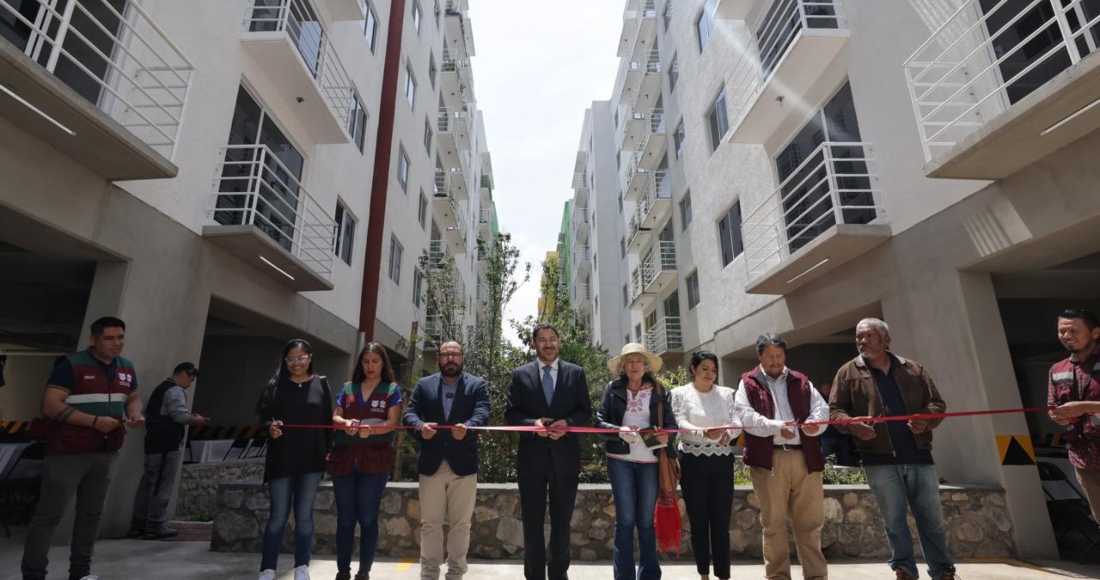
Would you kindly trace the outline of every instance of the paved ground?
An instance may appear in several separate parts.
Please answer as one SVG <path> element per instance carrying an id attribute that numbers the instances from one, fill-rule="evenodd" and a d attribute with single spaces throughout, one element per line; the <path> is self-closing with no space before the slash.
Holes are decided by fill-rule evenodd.
<path id="1" fill-rule="evenodd" d="M 206 542 L 149 542 L 138 540 L 112 540 L 97 543 L 94 571 L 108 580 L 188 580 L 211 579 L 255 580 L 259 555 L 211 553 Z M 958 575 L 964 580 L 1053 580 L 1069 578 L 1100 578 L 1100 566 L 1079 566 L 1067 563 L 1027 563 L 1016 561 L 968 562 L 959 565 Z M 858 562 L 830 562 L 831 575 L 834 580 L 886 580 L 894 578 L 884 563 Z M 522 561 L 473 561 L 466 577 L 470 580 L 516 580 L 522 578 Z M 0 580 L 20 580 L 18 569 L 22 548 L 22 537 L 14 533 L 11 539 L 0 538 Z M 375 563 L 372 575 L 374 580 L 417 580 L 420 567 L 415 562 L 386 559 Z M 612 576 L 609 562 L 574 563 L 570 570 L 571 580 L 608 580 Z M 693 565 L 688 562 L 676 562 L 663 565 L 664 580 L 698 580 Z M 310 565 L 313 580 L 329 580 L 335 576 L 336 569 L 333 557 L 319 557 Z M 56 547 L 50 552 L 53 565 L 49 580 L 65 580 L 68 548 Z M 734 579 L 763 579 L 763 567 L 757 562 L 735 562 Z M 279 580 L 293 580 L 291 555 L 282 555 Z"/>

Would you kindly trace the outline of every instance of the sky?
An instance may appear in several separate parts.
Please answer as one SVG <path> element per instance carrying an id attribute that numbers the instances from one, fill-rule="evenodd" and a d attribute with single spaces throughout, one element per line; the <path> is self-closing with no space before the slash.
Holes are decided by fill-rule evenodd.
<path id="1" fill-rule="evenodd" d="M 508 320 L 521 320 L 537 311 L 541 265 L 547 251 L 555 250 L 565 201 L 572 198 L 571 180 L 585 112 L 592 101 L 610 99 L 619 61 L 616 54 L 625 2 L 621 0 L 469 0 L 469 16 L 472 23 L 475 51 L 472 63 L 476 98 L 484 120 L 495 180 L 494 198 L 501 230 L 510 233 L 523 261 L 532 263 L 532 278 L 518 290 L 506 311 L 504 337 L 519 342 Z"/>

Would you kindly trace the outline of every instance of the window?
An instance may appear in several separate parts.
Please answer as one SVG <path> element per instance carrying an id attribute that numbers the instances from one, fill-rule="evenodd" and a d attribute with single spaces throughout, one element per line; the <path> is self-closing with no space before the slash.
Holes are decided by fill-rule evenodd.
<path id="1" fill-rule="evenodd" d="M 719 93 L 715 100 L 715 104 L 711 109 L 707 116 L 711 139 L 712 151 L 717 149 L 720 144 L 722 139 L 729 127 L 728 122 L 728 113 L 726 105 L 725 91 L 724 87 Z"/>
<path id="2" fill-rule="evenodd" d="M 418 221 L 422 228 L 426 228 L 427 221 L 428 201 L 423 190 L 421 190 L 418 205 Z"/>
<path id="3" fill-rule="evenodd" d="M 375 48 L 377 31 L 377 19 L 371 4 L 368 2 L 366 6 L 367 10 L 366 11 L 365 19 L 363 22 L 363 32 L 370 50 L 373 54 L 375 52 Z"/>
<path id="4" fill-rule="evenodd" d="M 407 64 L 406 69 L 406 79 L 405 92 L 410 108 L 414 107 L 416 90 L 416 84 L 412 69 L 411 64 Z"/>
<path id="5" fill-rule="evenodd" d="M 334 247 L 336 255 L 347 264 L 351 266 L 352 251 L 354 240 L 356 221 L 355 219 L 346 208 L 343 203 L 338 200 L 335 215 L 336 229 L 335 234 Z"/>
<path id="6" fill-rule="evenodd" d="M 718 226 L 723 266 L 727 265 L 743 252 L 742 225 L 742 219 L 740 201 L 737 201 L 720 220 Z"/>
<path id="7" fill-rule="evenodd" d="M 679 75 L 678 59 L 676 54 L 674 54 L 670 63 L 668 74 L 669 82 L 669 91 L 671 92 L 675 90 Z"/>
<path id="8" fill-rule="evenodd" d="M 421 29 L 421 11 L 418 2 L 414 1 L 412 4 L 412 18 L 415 30 L 419 36 Z"/>
<path id="9" fill-rule="evenodd" d="M 629 305 L 629 300 L 628 285 L 624 284 L 622 287 L 623 306 L 626 307 Z M 628 336 L 627 342 L 629 342 L 629 338 Z"/>
<path id="10" fill-rule="evenodd" d="M 642 340 L 642 335 L 641 326 L 640 324 L 636 324 L 634 328 L 636 338 L 636 342 L 641 342 Z"/>
<path id="11" fill-rule="evenodd" d="M 688 309 L 691 310 L 695 308 L 700 302 L 700 294 L 697 270 L 688 275 L 686 282 L 688 297 Z"/>
<path id="12" fill-rule="evenodd" d="M 670 24 L 673 13 L 673 0 L 667 0 L 664 11 L 663 18 L 664 26 L 667 33 Z"/>
<path id="13" fill-rule="evenodd" d="M 431 147 L 433 136 L 430 120 L 426 118 L 425 122 L 424 133 L 424 144 L 426 153 L 430 156 L 431 154 Z"/>
<path id="14" fill-rule="evenodd" d="M 421 289 L 423 278 L 423 276 L 418 268 L 414 270 L 413 291 L 413 303 L 418 308 L 421 304 Z"/>
<path id="15" fill-rule="evenodd" d="M 597 261 L 598 254 L 594 253 L 592 255 L 593 266 L 593 270 L 598 270 Z"/>
<path id="16" fill-rule="evenodd" d="M 674 138 L 675 153 L 677 160 L 683 157 L 683 149 L 686 136 L 683 119 L 680 119 L 673 136 Z"/>
<path id="17" fill-rule="evenodd" d="M 408 192 L 408 187 L 409 171 L 410 163 L 409 159 L 403 148 L 404 147 L 399 147 L 398 168 L 398 179 L 403 191 Z"/>
<path id="18" fill-rule="evenodd" d="M 626 240 L 624 235 L 620 240 L 620 253 L 622 258 L 625 258 L 626 252 Z"/>
<path id="19" fill-rule="evenodd" d="M 597 295 L 595 298 L 594 296 L 594 311 L 596 316 L 598 316 L 599 312 L 599 300 Z"/>
<path id="20" fill-rule="evenodd" d="M 692 210 L 690 193 L 689 189 L 685 194 L 680 202 L 681 226 L 681 231 L 686 230 L 692 220 Z"/>
<path id="21" fill-rule="evenodd" d="M 364 108 L 357 95 L 353 94 L 351 107 L 348 120 L 348 133 L 352 138 L 354 143 L 361 152 L 365 150 L 366 127 L 368 116 Z"/>
<path id="22" fill-rule="evenodd" d="M 434 90 L 436 83 L 437 69 L 434 57 L 434 54 L 430 55 L 429 68 L 428 72 L 431 85 Z"/>
<path id="23" fill-rule="evenodd" d="M 433 14 L 437 17 L 436 22 L 437 28 L 441 25 L 441 13 L 439 0 L 434 0 L 434 10 Z"/>
<path id="24" fill-rule="evenodd" d="M 389 278 L 396 283 L 400 285 L 400 277 L 403 248 L 396 237 L 391 237 L 391 244 L 390 249 L 388 270 Z"/>
<path id="25" fill-rule="evenodd" d="M 705 5 L 696 23 L 698 35 L 698 47 L 701 54 L 708 42 L 713 27 L 712 4 L 711 0 L 708 0 Z"/>

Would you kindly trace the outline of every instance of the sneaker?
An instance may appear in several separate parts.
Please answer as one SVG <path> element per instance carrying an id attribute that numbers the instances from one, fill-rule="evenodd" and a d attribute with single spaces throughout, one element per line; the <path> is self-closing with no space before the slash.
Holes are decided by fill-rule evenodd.
<path id="1" fill-rule="evenodd" d="M 276 571 L 272 569 L 266 569 L 259 572 L 258 580 L 275 580 L 276 576 Z"/>
<path id="2" fill-rule="evenodd" d="M 309 570 L 308 565 L 302 565 L 294 568 L 294 580 L 310 580 Z"/>
<path id="3" fill-rule="evenodd" d="M 143 539 L 148 540 L 161 540 L 175 537 L 179 534 L 179 530 L 162 526 L 160 528 L 148 532 L 143 535 Z"/>
<path id="4" fill-rule="evenodd" d="M 898 568 L 894 570 L 896 574 L 896 580 L 916 580 L 915 578 L 903 569 Z"/>

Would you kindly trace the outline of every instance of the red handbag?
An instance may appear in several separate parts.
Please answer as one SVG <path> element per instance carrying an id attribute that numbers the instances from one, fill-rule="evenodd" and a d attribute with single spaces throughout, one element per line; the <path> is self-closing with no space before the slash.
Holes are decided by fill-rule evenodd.
<path id="1" fill-rule="evenodd" d="M 659 552 L 668 552 L 675 549 L 678 556 L 681 552 L 682 521 L 677 498 L 677 488 L 681 475 L 681 471 L 677 458 L 668 456 L 667 448 L 661 448 L 658 455 L 659 491 L 654 513 L 655 529 Z M 655 388 L 654 395 L 659 397 L 658 402 L 658 429 L 663 429 L 663 390 L 659 384 Z"/>

